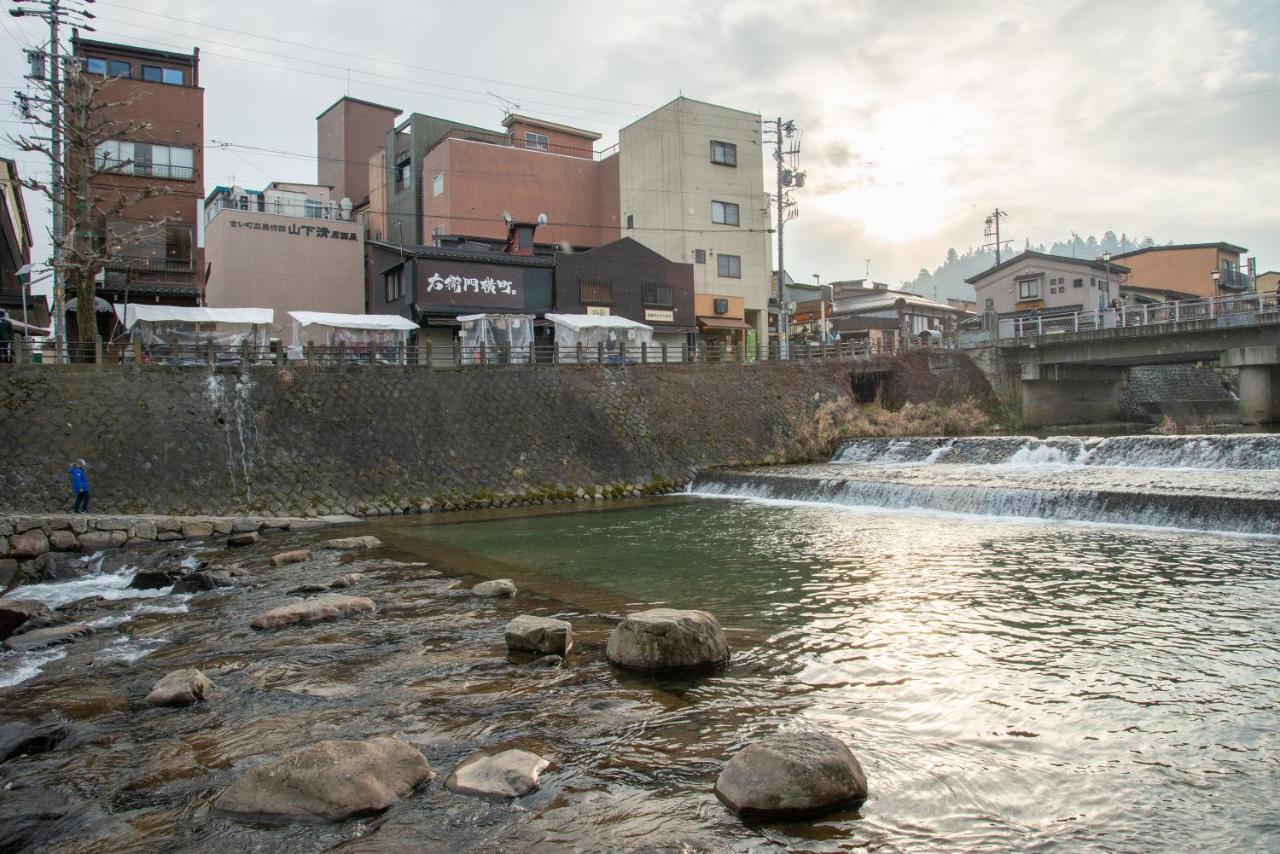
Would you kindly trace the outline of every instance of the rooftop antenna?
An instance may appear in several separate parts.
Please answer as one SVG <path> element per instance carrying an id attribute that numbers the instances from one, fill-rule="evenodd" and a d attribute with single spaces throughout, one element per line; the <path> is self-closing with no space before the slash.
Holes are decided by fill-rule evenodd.
<path id="1" fill-rule="evenodd" d="M 499 102 L 499 105 L 503 112 L 503 119 L 507 118 L 520 109 L 520 105 L 511 100 L 491 91 L 485 92 Z"/>
<path id="2" fill-rule="evenodd" d="M 870 279 L 870 274 L 871 258 L 865 258 L 866 270 L 865 275 L 868 280 Z"/>

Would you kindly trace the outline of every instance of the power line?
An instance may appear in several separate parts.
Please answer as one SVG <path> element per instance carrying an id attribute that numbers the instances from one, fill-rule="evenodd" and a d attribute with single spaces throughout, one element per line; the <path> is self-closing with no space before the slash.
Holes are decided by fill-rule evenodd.
<path id="1" fill-rule="evenodd" d="M 465 79 L 582 99 L 645 108 L 644 104 L 617 99 L 533 86 L 523 83 L 483 77 L 394 61 L 307 43 L 264 35 L 160 13 L 149 10 L 143 10 L 106 0 L 100 0 L 100 4 L 151 17 L 163 18 L 204 28 L 217 30 L 267 41 L 299 47 L 325 54 L 345 56 L 370 62 L 376 62 Z"/>

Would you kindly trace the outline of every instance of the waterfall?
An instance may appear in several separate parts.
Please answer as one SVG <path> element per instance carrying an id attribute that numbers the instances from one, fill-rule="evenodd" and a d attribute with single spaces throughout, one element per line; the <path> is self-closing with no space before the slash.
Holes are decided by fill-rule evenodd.
<path id="1" fill-rule="evenodd" d="M 1046 464 L 1175 469 L 1280 469 L 1280 434 L 1231 434 L 1191 436 L 1052 437 L 1042 439 L 1030 436 L 945 438 L 857 439 L 845 443 L 832 459 L 832 463 L 882 465 L 903 463 L 1029 466 Z"/>
<path id="2" fill-rule="evenodd" d="M 256 458 L 257 442 L 256 426 L 253 415 L 251 401 L 252 380 L 246 372 L 234 378 L 211 373 L 206 379 L 204 387 L 204 397 L 214 410 L 223 427 L 227 459 L 227 467 L 232 492 L 238 492 L 237 481 L 243 482 L 245 501 L 252 501 L 254 463 Z"/>

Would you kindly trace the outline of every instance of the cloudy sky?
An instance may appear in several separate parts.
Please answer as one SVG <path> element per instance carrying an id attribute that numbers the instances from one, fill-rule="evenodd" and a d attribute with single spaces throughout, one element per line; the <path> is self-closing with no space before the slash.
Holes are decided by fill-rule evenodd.
<path id="1" fill-rule="evenodd" d="M 798 279 L 861 277 L 869 257 L 873 277 L 895 283 L 940 263 L 947 249 L 982 244 L 984 217 L 996 206 L 1009 212 L 1002 236 L 1039 243 L 1111 229 L 1164 242 L 1230 241 L 1248 246 L 1263 270 L 1280 268 L 1280 4 L 1272 0 L 1060 0 L 1032 3 L 1015 0 L 770 2 L 498 2 L 370 4 L 332 1 L 233 0 L 196 4 L 174 0 L 97 0 L 97 37 L 176 51 L 200 45 L 206 101 L 206 188 L 232 181 L 252 187 L 274 180 L 315 181 L 315 116 L 344 94 L 497 128 L 502 115 L 496 95 L 522 105 L 520 111 L 600 131 L 609 146 L 622 126 L 678 94 L 797 121 L 809 186 L 798 193 L 801 217 L 788 226 L 787 267 Z M 0 48 L 0 81 L 13 88 L 24 74 L 20 45 L 42 37 L 40 22 L 5 18 Z M 19 168 L 38 174 L 48 167 L 24 153 Z M 48 223 L 38 198 L 28 197 L 36 224 Z M 5 130 L 20 130 L 7 115 Z"/>

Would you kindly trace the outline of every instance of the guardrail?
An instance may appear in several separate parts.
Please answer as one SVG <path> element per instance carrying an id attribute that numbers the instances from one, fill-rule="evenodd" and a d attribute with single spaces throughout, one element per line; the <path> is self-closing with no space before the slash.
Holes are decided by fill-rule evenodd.
<path id="1" fill-rule="evenodd" d="M 1225 295 L 1207 299 L 1144 304 L 1087 312 L 1006 318 L 999 321 L 998 338 L 1002 339 L 1084 332 L 1131 327 L 1146 327 L 1245 315 L 1256 315 L 1280 311 L 1275 292 Z"/>
<path id="2" fill-rule="evenodd" d="M 832 359 L 868 359 L 874 356 L 894 354 L 898 349 L 864 341 L 849 341 L 824 345 L 814 343 L 792 344 L 779 354 L 776 342 L 767 347 L 748 348 L 740 345 L 703 341 L 693 345 L 589 346 L 577 345 L 535 344 L 528 347 L 433 347 L 429 345 L 354 345 L 287 347 L 265 347 L 248 344 L 226 347 L 209 343 L 144 345 L 139 341 L 100 342 L 67 346 L 67 365 L 57 365 L 51 348 L 27 348 L 19 338 L 8 352 L 0 352 L 0 365 L 105 369 L 116 367 L 184 367 L 214 369 L 255 365 L 351 367 L 410 367 L 440 369 L 470 369 L 596 365 L 608 366 L 749 363 L 772 361 L 808 362 Z"/>

